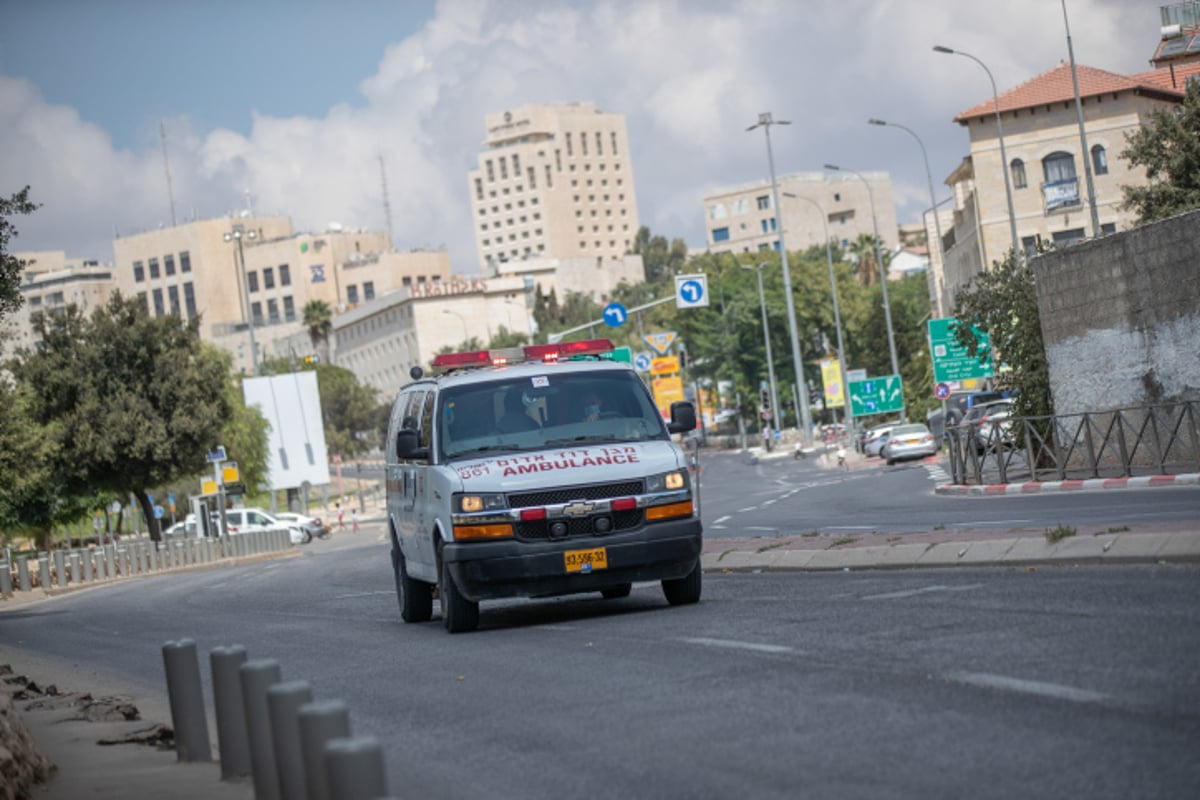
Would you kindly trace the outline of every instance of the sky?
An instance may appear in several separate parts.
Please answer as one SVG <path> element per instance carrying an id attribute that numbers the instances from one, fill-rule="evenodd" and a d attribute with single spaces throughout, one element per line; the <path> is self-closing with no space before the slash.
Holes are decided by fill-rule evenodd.
<path id="1" fill-rule="evenodd" d="M 911 128 L 925 146 L 939 203 L 951 194 L 943 181 L 969 152 L 968 136 L 952 117 L 992 96 L 987 73 L 968 58 L 932 52 L 937 44 L 968 52 L 987 65 L 1001 93 L 1069 59 L 1062 0 L 443 0 L 209 0 L 203 3 L 154 0 L 0 0 L 0 195 L 7 197 L 28 184 L 39 211 L 13 221 L 19 233 L 9 250 L 64 250 L 68 257 L 113 261 L 113 232 L 128 235 L 171 224 L 171 198 L 177 221 L 253 211 L 291 216 L 297 231 L 321 231 L 334 221 L 349 228 L 386 229 L 380 162 L 385 165 L 395 248 L 447 248 L 455 273 L 478 272 L 467 175 L 484 143 L 484 115 L 531 103 L 588 102 L 626 116 L 640 221 L 654 232 L 701 250 L 705 244 L 703 197 L 723 187 L 769 179 L 763 130 L 747 131 L 763 111 L 792 124 L 771 129 L 776 174 L 819 171 L 824 163 L 890 174 L 900 224 L 915 223 L 931 202 L 920 145 L 901 129 L 867 125 L 873 116 Z M 1142 0 L 1065 0 L 1076 63 L 1123 74 L 1146 71 L 1159 38 L 1159 3 Z M 161 129 L 172 183 L 168 193 Z"/>

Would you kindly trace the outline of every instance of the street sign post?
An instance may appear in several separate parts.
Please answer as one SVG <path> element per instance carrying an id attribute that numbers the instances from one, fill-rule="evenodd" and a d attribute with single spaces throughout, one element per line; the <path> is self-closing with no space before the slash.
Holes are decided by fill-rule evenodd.
<path id="1" fill-rule="evenodd" d="M 848 386 L 852 412 L 855 417 L 874 414 L 897 412 L 904 410 L 902 383 L 899 374 L 872 378 L 860 381 L 849 381 Z"/>
<path id="2" fill-rule="evenodd" d="M 928 329 L 935 383 L 946 383 L 971 379 L 990 378 L 994 374 L 990 357 L 988 335 L 977 328 L 973 329 L 979 344 L 979 357 L 973 358 L 968 355 L 966 348 L 959 345 L 955 339 L 953 329 L 959 322 L 955 317 L 938 319 L 929 319 Z"/>
<path id="3" fill-rule="evenodd" d="M 678 309 L 700 307 L 707 307 L 709 303 L 707 289 L 707 276 L 703 274 L 696 274 L 692 275 L 681 275 L 675 276 L 676 299 L 676 305 Z"/>

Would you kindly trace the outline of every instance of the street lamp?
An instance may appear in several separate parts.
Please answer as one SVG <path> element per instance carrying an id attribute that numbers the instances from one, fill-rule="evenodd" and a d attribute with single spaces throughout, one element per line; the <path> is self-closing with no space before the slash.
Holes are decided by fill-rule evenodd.
<path id="1" fill-rule="evenodd" d="M 880 126 L 888 126 L 898 128 L 907 132 L 916 139 L 921 149 L 923 157 L 931 201 L 931 210 L 933 214 L 937 241 L 937 248 L 939 259 L 943 272 L 945 268 L 944 255 L 942 248 L 942 232 L 940 226 L 940 221 L 937 211 L 937 205 L 926 148 L 918 135 L 911 129 L 903 125 L 872 118 L 868 120 L 868 124 Z M 942 313 L 941 305 L 942 299 L 940 291 L 936 291 L 936 309 L 940 317 Z M 930 270 L 932 277 L 934 271 Z"/>
<path id="2" fill-rule="evenodd" d="M 879 249 L 880 240 L 873 194 L 869 183 L 862 174 L 856 171 L 825 163 L 824 168 L 829 170 L 850 172 L 863 181 L 867 189 L 872 216 L 874 235 L 874 248 L 881 279 L 882 296 L 892 370 L 896 376 L 900 373 L 888 298 L 886 270 Z M 906 421 L 906 409 L 901 411 L 901 421 Z"/>
<path id="3" fill-rule="evenodd" d="M 1093 236 L 1099 238 L 1101 234 L 1101 229 L 1095 197 L 1094 184 L 1086 133 L 1075 60 L 1066 9 L 1065 0 L 1061 0 L 1072 75 L 1074 94 L 1082 151 L 1082 155 L 1091 212 L 1091 219 L 1093 227 Z"/>
<path id="4" fill-rule="evenodd" d="M 252 241 L 257 238 L 257 233 L 253 230 L 244 231 L 240 224 L 222 236 L 226 242 L 236 241 L 242 288 L 244 295 L 244 308 L 249 338 L 250 358 L 252 365 L 252 373 L 254 377 L 258 377 L 258 367 L 257 354 L 254 333 L 254 320 L 251 311 L 248 279 L 244 259 L 243 238 L 247 238 Z"/>
<path id="5" fill-rule="evenodd" d="M 469 337 L 467 324 L 464 317 L 460 313 L 444 307 L 441 311 L 446 314 L 451 314 L 459 318 L 461 323 L 462 323 L 464 335 L 464 343 L 469 343 L 470 337 Z"/>
<path id="6" fill-rule="evenodd" d="M 772 421 L 778 420 L 780 411 L 776 380 L 773 365 L 773 358 L 769 332 L 763 285 L 762 270 L 770 262 L 762 262 L 755 266 L 741 264 L 742 269 L 755 270 L 757 274 L 762 320 L 763 332 L 766 352 L 771 400 Z M 774 426 L 779 426 L 777 421 Z"/>
<path id="7" fill-rule="evenodd" d="M 980 65 L 988 76 L 993 89 L 994 106 L 1002 165 L 1002 170 L 1005 182 L 1010 227 L 1014 257 L 1019 259 L 1022 254 L 1019 243 L 1017 232 L 1010 176 L 1010 169 L 1005 150 L 1000 110 L 999 109 L 998 94 L 993 76 L 985 64 L 973 55 L 939 45 L 932 48 L 935 52 L 961 55 Z"/>
<path id="8" fill-rule="evenodd" d="M 788 255 L 783 233 L 782 221 L 780 218 L 779 233 L 779 247 L 780 253 L 794 369 L 797 383 L 800 388 L 801 436 L 805 443 L 812 446 L 811 418 L 807 393 L 807 385 L 804 375 L 798 337 L 794 304 L 788 262 Z M 758 123 L 747 128 L 747 132 L 762 127 L 766 136 L 766 140 L 772 191 L 772 204 L 778 216 L 780 206 L 770 136 L 770 125 L 790 125 L 789 121 L 774 121 L 770 112 L 759 113 Z"/>
<path id="9" fill-rule="evenodd" d="M 844 421 L 848 431 L 853 427 L 853 412 L 849 397 L 848 384 L 846 374 L 846 363 L 842 328 L 840 318 L 839 304 L 833 265 L 827 215 L 823 207 L 816 201 L 810 198 L 784 192 L 784 196 L 791 199 L 802 200 L 814 206 L 820 214 L 823 225 L 825 239 L 827 262 L 833 305 L 837 343 L 837 351 L 844 406 Z"/>

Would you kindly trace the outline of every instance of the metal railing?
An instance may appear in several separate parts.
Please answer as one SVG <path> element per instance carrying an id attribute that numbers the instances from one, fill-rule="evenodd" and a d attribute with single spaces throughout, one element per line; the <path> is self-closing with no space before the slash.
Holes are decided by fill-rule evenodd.
<path id="1" fill-rule="evenodd" d="M 990 425 L 984 433 L 978 426 L 961 424 L 947 428 L 946 439 L 953 483 L 960 485 L 1115 478 L 1200 472 L 1200 402 L 1183 402 L 1068 415 L 1037 417 L 1012 417 Z"/>

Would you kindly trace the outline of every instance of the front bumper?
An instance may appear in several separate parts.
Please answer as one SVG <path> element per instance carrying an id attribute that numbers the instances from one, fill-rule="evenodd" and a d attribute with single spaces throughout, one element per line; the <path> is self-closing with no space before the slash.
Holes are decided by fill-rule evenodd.
<path id="1" fill-rule="evenodd" d="M 606 535 L 533 542 L 512 539 L 490 542 L 449 542 L 443 546 L 442 557 L 461 593 L 473 601 L 509 597 L 537 597 L 596 591 L 622 583 L 683 578 L 697 566 L 702 547 L 702 526 L 697 517 L 648 524 L 636 530 Z M 566 573 L 564 555 L 565 551 L 606 547 L 608 568 L 585 573 Z"/>

